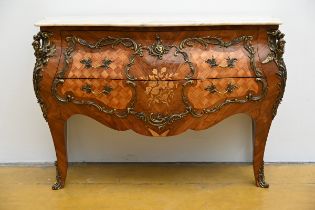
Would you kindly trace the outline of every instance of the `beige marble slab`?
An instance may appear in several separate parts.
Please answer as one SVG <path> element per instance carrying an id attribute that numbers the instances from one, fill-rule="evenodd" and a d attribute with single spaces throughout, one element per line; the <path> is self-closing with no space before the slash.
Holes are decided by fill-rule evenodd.
<path id="1" fill-rule="evenodd" d="M 126 17 L 50 17 L 39 21 L 35 23 L 35 26 L 41 27 L 42 26 L 122 26 L 145 27 L 157 27 L 178 26 L 208 26 L 231 25 L 279 25 L 282 23 L 277 19 L 269 17 L 229 17 L 225 18 L 211 17 L 207 17 L 200 19 L 193 19 L 187 20 L 176 18 L 155 18 L 155 19 L 143 17 L 134 17 L 130 18 Z"/>

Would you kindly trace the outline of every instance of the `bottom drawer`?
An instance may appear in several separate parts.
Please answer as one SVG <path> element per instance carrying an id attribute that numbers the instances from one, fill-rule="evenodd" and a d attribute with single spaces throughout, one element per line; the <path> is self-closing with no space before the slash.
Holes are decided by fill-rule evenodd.
<path id="1" fill-rule="evenodd" d="M 260 83 L 256 82 L 256 78 L 225 78 L 221 79 L 196 80 L 193 84 L 187 87 L 187 91 L 186 93 L 189 101 L 195 109 L 202 109 L 209 108 L 215 105 L 222 103 L 227 99 L 245 99 L 247 95 L 251 93 L 254 95 L 258 95 L 262 94 Z"/>
<path id="2" fill-rule="evenodd" d="M 64 98 L 68 95 L 72 96 L 77 100 L 92 101 L 96 103 L 101 105 L 103 104 L 111 108 L 116 109 L 124 109 L 128 107 L 128 105 L 132 98 L 132 88 L 123 80 L 113 80 L 91 79 L 64 79 L 64 84 L 59 85 L 58 92 L 59 95 Z"/>
<path id="3" fill-rule="evenodd" d="M 187 100 L 195 110 L 215 108 L 222 105 L 227 104 L 232 101 L 239 100 L 239 103 L 244 103 L 251 100 L 245 100 L 250 96 L 259 96 L 263 94 L 261 86 L 256 78 L 223 78 L 221 79 L 191 80 L 191 83 L 184 80 L 172 81 L 134 81 L 132 85 L 128 84 L 126 80 L 113 80 L 91 79 L 64 79 L 64 82 L 58 86 L 58 95 L 64 99 L 71 97 L 73 103 L 87 105 L 93 103 L 101 106 L 105 105 L 112 109 L 129 110 L 133 110 L 138 113 L 143 112 L 149 114 L 156 114 L 160 113 L 164 115 L 170 115 L 176 113 L 184 113 L 190 107 L 187 107 Z"/>
<path id="4" fill-rule="evenodd" d="M 58 85 L 58 96 L 63 99 L 64 102 L 72 102 L 79 105 L 87 105 L 93 103 L 101 107 L 105 105 L 112 109 L 128 110 L 132 109 L 137 112 L 156 113 L 171 114 L 171 113 L 185 110 L 184 104 L 183 104 L 181 92 L 182 88 L 183 80 L 179 81 L 134 81 L 120 80 L 87 79 L 64 79 L 64 82 Z M 72 100 L 66 100 L 69 96 Z"/>

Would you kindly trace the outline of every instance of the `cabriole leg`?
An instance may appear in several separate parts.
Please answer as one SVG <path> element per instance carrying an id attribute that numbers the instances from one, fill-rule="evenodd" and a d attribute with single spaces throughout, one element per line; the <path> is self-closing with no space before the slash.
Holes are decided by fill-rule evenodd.
<path id="1" fill-rule="evenodd" d="M 253 167 L 254 171 L 255 181 L 257 187 L 265 188 L 269 188 L 269 184 L 265 181 L 264 170 L 264 159 L 263 161 L 266 142 L 270 127 L 271 126 L 272 118 L 261 116 L 257 117 L 253 117 L 253 144 L 254 148 L 253 161 Z"/>
<path id="2" fill-rule="evenodd" d="M 55 148 L 57 160 L 55 163 L 56 169 L 56 182 L 52 187 L 53 190 L 57 190 L 62 188 L 64 187 L 67 174 L 68 161 L 67 158 L 67 154 L 66 127 L 66 121 L 58 119 L 59 120 L 53 119 L 48 119 L 48 122 L 53 140 Z"/>

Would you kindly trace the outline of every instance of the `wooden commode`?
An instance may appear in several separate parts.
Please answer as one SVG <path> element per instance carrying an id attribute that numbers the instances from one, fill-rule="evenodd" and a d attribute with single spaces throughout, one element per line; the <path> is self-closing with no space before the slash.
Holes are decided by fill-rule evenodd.
<path id="1" fill-rule="evenodd" d="M 36 60 L 33 76 L 35 94 L 44 116 L 49 125 L 55 146 L 56 156 L 57 181 L 53 186 L 53 190 L 64 187 L 68 166 L 65 127 L 67 119 L 75 114 L 82 114 L 90 117 L 111 128 L 121 131 L 131 129 L 140 134 L 148 136 L 170 136 L 179 134 L 189 129 L 196 130 L 206 129 L 232 115 L 239 113 L 247 113 L 253 120 L 254 151 L 253 158 L 253 166 L 256 185 L 260 187 L 268 187 L 264 177 L 264 164 L 263 159 L 266 141 L 270 126 L 283 96 L 286 82 L 286 68 L 283 60 L 284 46 L 284 34 L 278 30 L 279 22 L 271 20 L 267 21 L 240 21 L 199 23 L 195 22 L 178 22 L 172 23 L 103 21 L 105 19 L 66 19 L 47 19 L 35 24 L 41 27 L 33 42 Z"/>

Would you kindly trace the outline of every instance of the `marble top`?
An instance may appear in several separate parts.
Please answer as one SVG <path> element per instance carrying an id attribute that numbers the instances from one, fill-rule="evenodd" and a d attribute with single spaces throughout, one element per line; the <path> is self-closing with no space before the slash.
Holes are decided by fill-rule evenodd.
<path id="1" fill-rule="evenodd" d="M 35 23 L 35 26 L 41 27 L 42 26 L 122 26 L 145 27 L 157 27 L 178 26 L 209 26 L 232 25 L 279 25 L 282 23 L 277 19 L 269 17 L 265 18 L 249 17 L 240 18 L 242 17 L 235 17 L 222 18 L 210 17 L 186 20 L 181 19 L 177 18 L 170 18 L 166 19 L 158 18 L 152 19 L 144 17 L 134 17 L 130 18 L 126 17 L 122 18 L 114 17 L 108 18 L 110 17 L 49 17 Z"/>

